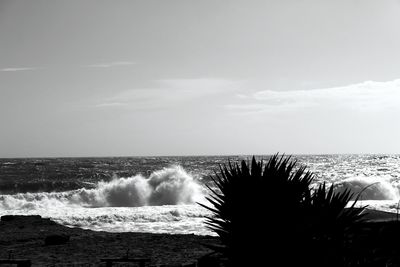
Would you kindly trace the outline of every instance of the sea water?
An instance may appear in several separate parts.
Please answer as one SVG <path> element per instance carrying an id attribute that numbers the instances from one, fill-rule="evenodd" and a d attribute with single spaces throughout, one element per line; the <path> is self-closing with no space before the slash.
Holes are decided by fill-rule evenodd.
<path id="1" fill-rule="evenodd" d="M 205 198 L 209 192 L 206 186 L 213 186 L 210 176 L 219 170 L 219 165 L 242 160 L 249 160 L 251 156 L 202 156 L 200 157 L 129 157 L 107 158 L 64 158 L 0 159 L 0 215 L 11 214 L 20 214 L 27 215 L 38 214 L 67 226 L 103 231 L 118 232 L 134 231 L 139 232 L 192 234 L 204 235 L 213 234 L 204 225 L 205 216 L 212 215 L 197 203 L 207 203 Z M 302 155 L 291 157 L 298 162 L 298 166 L 305 165 L 315 174 L 314 185 L 323 182 L 335 185 L 336 190 L 351 189 L 354 193 L 362 192 L 360 196 L 361 204 L 385 211 L 397 212 L 399 205 L 400 171 L 400 155 Z M 257 156 L 258 159 L 268 159 L 270 156 Z M 248 214 L 250 220 L 252 215 Z"/>

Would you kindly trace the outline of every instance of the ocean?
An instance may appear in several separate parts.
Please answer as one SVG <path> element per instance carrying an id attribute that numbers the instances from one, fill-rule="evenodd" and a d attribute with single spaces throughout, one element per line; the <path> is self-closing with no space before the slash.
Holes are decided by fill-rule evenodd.
<path id="1" fill-rule="evenodd" d="M 208 193 L 206 185 L 212 186 L 210 175 L 219 170 L 219 165 L 244 159 L 249 160 L 251 156 L 190 156 L 186 157 L 118 157 L 96 158 L 46 158 L 0 159 L 0 215 L 13 214 L 31 215 L 36 214 L 49 218 L 63 225 L 99 231 L 120 232 L 141 232 L 210 235 L 214 234 L 204 226 L 204 216 L 210 215 L 208 211 L 196 203 L 204 203 Z M 315 173 L 315 184 L 325 181 L 336 185 L 336 190 L 350 188 L 356 193 L 362 191 L 360 204 L 381 210 L 395 212 L 399 211 L 400 167 L 400 155 L 300 155 L 291 157 L 298 162 L 298 166 L 306 165 L 309 170 Z M 269 156 L 257 156 L 258 159 L 268 159 Z"/>

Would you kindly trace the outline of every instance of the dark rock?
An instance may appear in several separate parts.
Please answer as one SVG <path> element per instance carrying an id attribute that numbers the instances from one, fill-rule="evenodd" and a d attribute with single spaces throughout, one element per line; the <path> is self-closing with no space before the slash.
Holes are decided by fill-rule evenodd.
<path id="1" fill-rule="evenodd" d="M 221 266 L 221 262 L 220 255 L 217 254 L 213 252 L 200 257 L 197 261 L 197 266 L 200 267 L 217 267 Z"/>
<path id="2" fill-rule="evenodd" d="M 53 245 L 61 245 L 66 243 L 69 241 L 70 237 L 69 235 L 61 234 L 52 234 L 54 235 L 49 235 L 45 237 L 45 244 L 46 246 Z"/>
<path id="3" fill-rule="evenodd" d="M 5 222 L 9 221 L 20 220 L 40 220 L 42 219 L 40 215 L 32 215 L 28 216 L 20 215 L 5 215 L 1 216 L 1 221 Z"/>

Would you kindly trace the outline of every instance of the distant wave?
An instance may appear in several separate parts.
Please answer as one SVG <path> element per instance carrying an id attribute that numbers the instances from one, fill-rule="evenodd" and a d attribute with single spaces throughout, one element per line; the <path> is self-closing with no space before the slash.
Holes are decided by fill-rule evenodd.
<path id="1" fill-rule="evenodd" d="M 152 173 L 147 178 L 141 175 L 124 178 L 115 178 L 109 182 L 102 181 L 97 184 L 91 189 L 83 188 L 62 192 L 57 192 L 19 193 L 11 195 L 0 195 L 0 209 L 6 210 L 39 209 L 48 207 L 53 208 L 70 206 L 91 207 L 131 207 L 150 206 L 167 205 L 192 204 L 201 200 L 203 196 L 201 187 L 193 177 L 180 166 L 173 166 Z"/>
<path id="2" fill-rule="evenodd" d="M 380 178 L 359 176 L 360 177 L 355 177 L 346 179 L 342 181 L 336 185 L 336 191 L 342 191 L 346 189 L 350 189 L 356 195 L 361 192 L 360 200 L 399 200 L 399 190 L 396 185 L 385 179 L 381 177 Z"/>
<path id="3" fill-rule="evenodd" d="M 85 182 L 75 181 L 24 181 L 23 183 L 6 182 L 0 183 L 0 194 L 9 194 L 26 193 L 49 192 L 59 192 L 64 191 L 75 190 L 83 187 L 87 187 L 91 188 L 95 185 Z"/>

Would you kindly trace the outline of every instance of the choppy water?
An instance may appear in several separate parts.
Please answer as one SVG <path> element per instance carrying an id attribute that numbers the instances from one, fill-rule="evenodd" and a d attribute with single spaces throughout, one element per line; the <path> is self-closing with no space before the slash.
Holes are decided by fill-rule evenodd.
<path id="1" fill-rule="evenodd" d="M 251 158 L 246 156 L 208 156 L 206 157 L 143 157 L 121 158 L 62 158 L 40 159 L 0 159 L 0 215 L 9 214 L 40 214 L 68 226 L 75 226 L 89 229 L 120 232 L 124 231 L 211 234 L 204 226 L 203 221 L 208 212 L 195 203 L 204 201 L 206 193 L 205 184 L 210 184 L 209 176 L 218 169 L 218 165 L 232 161 Z M 293 156 L 301 164 L 307 165 L 316 175 L 316 182 L 325 181 L 336 184 L 339 188 L 350 188 L 357 192 L 372 184 L 362 193 L 361 198 L 364 203 L 381 210 L 396 211 L 398 206 L 400 183 L 400 155 L 317 155 L 315 156 Z M 258 158 L 268 158 L 268 156 L 261 156 Z"/>

